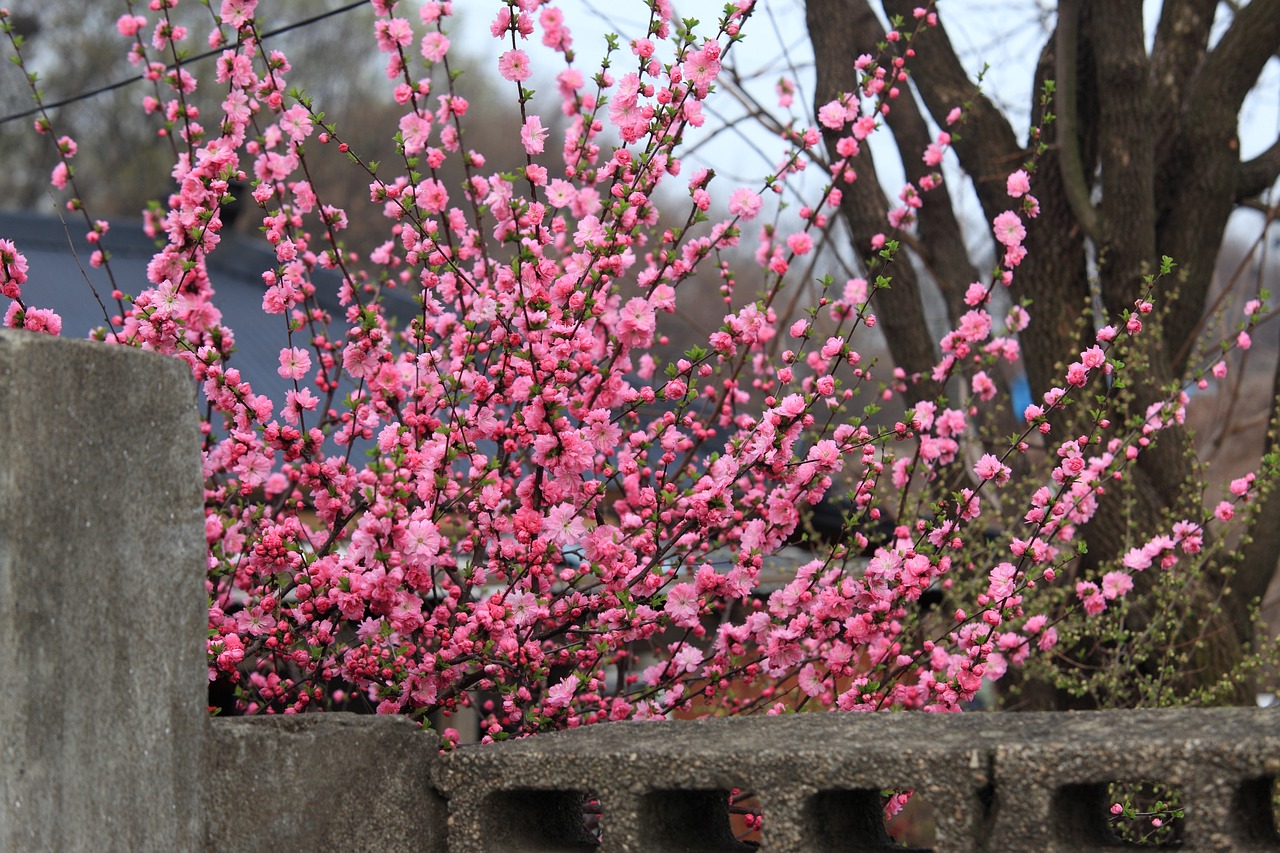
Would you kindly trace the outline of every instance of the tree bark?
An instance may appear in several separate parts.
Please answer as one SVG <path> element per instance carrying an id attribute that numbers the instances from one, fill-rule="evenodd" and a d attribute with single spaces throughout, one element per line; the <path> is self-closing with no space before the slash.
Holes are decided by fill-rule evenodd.
<path id="1" fill-rule="evenodd" d="M 920 374 L 926 380 L 908 386 L 909 402 L 937 397 L 938 387 L 927 379 L 939 358 L 928 330 L 918 277 L 905 254 L 892 268 L 892 287 L 876 291 L 872 297 L 877 317 L 895 363 L 909 374 Z M 866 0 L 815 0 L 807 6 L 808 23 L 817 61 L 816 105 L 822 105 L 857 87 L 849 54 L 856 55 L 867 35 L 884 32 Z M 850 225 L 858 255 L 865 258 L 875 255 L 870 241 L 875 234 L 890 232 L 886 216 L 891 206 L 876 176 L 871 150 L 865 145 L 853 162 L 858 178 L 854 183 L 842 186 L 841 212 Z M 834 148 L 839 136 L 828 130 L 823 135 L 832 159 L 840 159 Z"/>
<path id="2" fill-rule="evenodd" d="M 1280 45 L 1280 2 L 1257 0 L 1241 7 L 1216 45 L 1208 47 L 1218 0 L 1165 0 L 1148 53 L 1140 0 L 1062 0 L 1058 28 L 1040 55 L 1031 116 L 1036 127 L 1046 118 L 1039 97 L 1045 80 L 1062 81 L 1051 109 L 1060 119 L 1043 125 L 1033 187 L 1041 205 L 1038 218 L 1027 222 L 1027 257 L 1015 272 L 1016 294 L 1031 297 L 1031 326 L 1022 334 L 1024 363 L 1034 397 L 1062 383 L 1063 370 L 1094 339 L 1090 261 L 1096 271 L 1098 294 L 1111 323 L 1132 306 L 1165 254 L 1179 266 L 1155 297 L 1160 312 L 1143 316 L 1147 328 L 1134 345 L 1129 415 L 1142 415 L 1150 402 L 1164 398 L 1189 368 L 1189 340 L 1198 333 L 1227 219 L 1237 204 L 1262 192 L 1280 176 L 1280 142 L 1246 164 L 1240 161 L 1236 126 L 1243 99 Z M 969 79 L 942 23 L 919 33 L 909 65 L 912 76 L 886 117 L 909 181 L 924 173 L 918 157 L 930 138 L 925 113 L 940 127 L 955 106 L 965 106 L 964 122 L 953 129 L 953 150 L 973 182 L 986 222 L 1017 204 L 1006 193 L 1005 177 L 1032 157 L 1001 113 Z M 1118 490 L 1102 498 L 1102 508 L 1085 530 L 1091 566 L 1112 558 L 1168 525 L 1170 513 L 1198 497 L 1191 490 L 1194 447 L 1181 427 L 1172 427 L 1139 457 L 1123 501 Z M 807 0 L 807 13 L 817 69 L 816 108 L 855 86 L 849 59 L 860 53 L 877 53 L 885 32 L 868 0 Z M 1280 557 L 1280 527 L 1263 521 L 1243 549 L 1224 610 L 1222 651 L 1234 661 L 1249 643 L 1246 604 L 1263 593 Z M 972 272 L 954 213 L 936 190 L 919 214 L 920 258 L 939 283 L 953 319 L 964 307 L 957 297 Z M 899 262 L 894 271 L 895 288 L 877 302 L 892 354 L 907 371 L 918 372 L 933 356 L 914 270 Z M 868 253 L 870 235 L 886 230 L 887 200 L 865 150 L 858 163 L 858 178 L 842 202 L 858 251 Z M 1226 583 L 1220 564 L 1211 567 L 1198 599 L 1213 601 Z M 881 0 L 885 17 L 913 21 L 914 0 Z M 1259 518 L 1271 517 L 1280 500 L 1272 491 Z M 826 137 L 833 156 L 836 135 Z M 1280 398 L 1280 367 L 1274 391 Z"/>

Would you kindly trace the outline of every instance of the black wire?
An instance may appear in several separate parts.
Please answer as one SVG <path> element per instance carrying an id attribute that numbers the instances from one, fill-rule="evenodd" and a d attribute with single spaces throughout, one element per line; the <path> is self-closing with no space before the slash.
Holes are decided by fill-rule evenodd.
<path id="1" fill-rule="evenodd" d="M 46 103 L 22 112 L 0 118 L 0 125 L 37 115 L 43 110 L 51 110 L 134 84 L 146 79 L 145 74 L 114 82 L 58 101 Z M 371 0 L 357 0 L 344 6 L 275 29 L 262 34 L 260 39 L 265 40 L 318 22 L 327 18 L 342 14 L 367 4 Z M 226 48 L 217 48 L 196 55 L 184 60 L 183 65 L 191 64 L 209 58 L 220 55 Z"/>

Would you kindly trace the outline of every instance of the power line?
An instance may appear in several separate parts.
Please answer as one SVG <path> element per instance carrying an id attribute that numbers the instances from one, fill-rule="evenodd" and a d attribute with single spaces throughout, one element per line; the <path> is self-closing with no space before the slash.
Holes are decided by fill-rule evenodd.
<path id="1" fill-rule="evenodd" d="M 0 125 L 37 115 L 43 110 L 50 110 L 95 97 L 102 94 L 146 80 L 145 74 L 121 80 L 95 88 L 61 100 L 45 103 L 25 111 L 0 118 Z M 318 22 L 368 4 L 369 0 L 358 0 L 343 6 L 269 31 L 260 35 L 262 41 Z M 192 64 L 216 56 L 220 56 L 225 48 L 216 48 L 196 55 L 184 60 L 182 64 Z"/>

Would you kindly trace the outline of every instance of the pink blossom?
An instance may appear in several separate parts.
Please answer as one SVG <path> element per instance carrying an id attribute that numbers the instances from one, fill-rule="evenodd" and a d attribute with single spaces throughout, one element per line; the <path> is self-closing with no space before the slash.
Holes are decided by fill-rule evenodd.
<path id="1" fill-rule="evenodd" d="M 702 663 L 704 658 L 703 652 L 691 644 L 682 644 L 680 648 L 671 658 L 675 673 L 694 673 Z"/>
<path id="2" fill-rule="evenodd" d="M 498 66 L 499 72 L 504 79 L 515 82 L 523 82 L 527 80 L 532 72 L 528 55 L 523 50 L 510 50 L 505 52 L 500 56 Z"/>
<path id="3" fill-rule="evenodd" d="M 1247 496 L 1256 476 L 1251 473 L 1243 477 L 1232 480 L 1229 487 L 1232 494 L 1238 497 L 1242 497 Z"/>
<path id="4" fill-rule="evenodd" d="M 1076 585 L 1076 595 L 1083 605 L 1085 611 L 1089 616 L 1097 615 L 1107 609 L 1107 600 L 1094 582 L 1080 581 Z"/>
<path id="5" fill-rule="evenodd" d="M 10 328 L 19 328 L 34 332 L 47 334 L 56 336 L 60 334 L 62 327 L 62 318 L 52 310 L 40 308 L 30 308 L 24 309 L 16 302 L 11 302 L 6 311 L 4 319 L 4 326 Z"/>
<path id="6" fill-rule="evenodd" d="M 993 380 L 989 377 L 985 371 L 979 371 L 972 376 L 971 387 L 973 394 L 983 401 L 988 401 L 994 398 L 997 392 L 996 386 Z"/>
<path id="7" fill-rule="evenodd" d="M 728 208 L 730 213 L 748 221 L 755 218 L 762 206 L 762 199 L 758 194 L 747 188 L 738 188 L 731 194 Z"/>
<path id="8" fill-rule="evenodd" d="M 130 15 L 126 14 L 121 16 L 117 19 L 116 26 L 119 34 L 127 38 L 134 38 L 147 24 L 147 18 L 137 15 Z"/>
<path id="9" fill-rule="evenodd" d="M 220 18 L 224 24 L 239 30 L 251 21 L 255 13 L 257 0 L 223 0 L 219 14 Z"/>
<path id="10" fill-rule="evenodd" d="M 786 241 L 788 247 L 795 255 L 806 255 L 812 250 L 813 246 L 812 238 L 806 233 L 802 232 L 799 232 L 789 235 Z"/>
<path id="11" fill-rule="evenodd" d="M 425 33 L 420 43 L 420 53 L 428 62 L 435 63 L 441 62 L 445 57 L 451 45 L 450 39 L 444 34 L 437 31 Z"/>
<path id="12" fill-rule="evenodd" d="M 570 675 L 563 678 L 547 691 L 546 706 L 551 709 L 567 708 L 578 688 L 578 682 L 575 676 Z"/>
<path id="13" fill-rule="evenodd" d="M 697 623 L 700 607 L 700 603 L 695 585 L 683 583 L 672 587 L 668 594 L 664 609 L 675 624 L 687 627 L 691 627 Z"/>
<path id="14" fill-rule="evenodd" d="M 1028 192 L 1030 188 L 1029 177 L 1025 171 L 1020 169 L 1010 174 L 1007 179 L 1006 184 L 1007 194 L 1013 198 L 1020 198 Z"/>
<path id="15" fill-rule="evenodd" d="M 698 90 L 700 98 L 705 96 L 707 87 L 713 82 L 720 72 L 719 47 L 715 42 L 707 42 L 701 49 L 690 51 L 681 67 L 685 80 Z"/>
<path id="16" fill-rule="evenodd" d="M 26 257 L 16 249 L 16 245 L 10 240 L 0 238 L 0 295 L 15 299 L 19 298 L 21 285 L 27 282 L 29 266 Z"/>
<path id="17" fill-rule="evenodd" d="M 1103 577 L 1101 585 L 1101 592 L 1106 599 L 1110 600 L 1122 597 L 1132 590 L 1133 584 L 1131 576 L 1125 572 L 1113 571 L 1106 573 Z"/>
<path id="18" fill-rule="evenodd" d="M 310 356 L 305 350 L 295 347 L 281 349 L 279 358 L 280 364 L 278 372 L 282 378 L 297 380 L 303 379 L 311 366 Z"/>
<path id="19" fill-rule="evenodd" d="M 984 454 L 980 460 L 976 463 L 973 470 L 981 480 L 995 480 L 999 485 L 1007 482 L 1011 474 L 1010 468 L 1000 462 L 998 458 L 991 454 Z"/>
<path id="20" fill-rule="evenodd" d="M 1123 557 L 1122 562 L 1125 567 L 1133 570 L 1142 571 L 1149 567 L 1152 561 L 1152 556 L 1141 548 L 1131 548 Z"/>
<path id="21" fill-rule="evenodd" d="M 1007 247 L 1019 246 L 1026 237 L 1026 231 L 1017 213 L 1013 211 L 1006 211 L 996 216 L 993 222 L 995 237 L 1002 244 Z"/>
<path id="22" fill-rule="evenodd" d="M 818 115 L 819 122 L 825 127 L 832 130 L 842 130 L 846 121 L 846 107 L 841 101 L 832 101 L 819 108 Z"/>
<path id="23" fill-rule="evenodd" d="M 544 150 L 544 144 L 549 132 L 542 124 L 538 115 L 527 117 L 521 129 L 521 140 L 526 152 L 531 155 L 541 154 Z"/>
<path id="24" fill-rule="evenodd" d="M 1006 328 L 1011 332 L 1019 332 L 1024 330 L 1028 325 L 1030 321 L 1030 317 L 1027 311 L 1023 307 L 1015 305 L 1009 311 L 1006 321 Z"/>
<path id="25" fill-rule="evenodd" d="M 1013 595 L 1015 589 L 1016 567 L 1007 562 L 1002 562 L 990 571 L 990 581 L 987 594 L 990 598 L 999 601 Z"/>
<path id="26" fill-rule="evenodd" d="M 199 67 L 142 66 L 160 87 L 146 102 L 179 144 L 168 208 L 147 213 L 147 227 L 164 245 L 148 267 L 145 290 L 105 297 L 111 339 L 179 356 L 202 388 L 209 419 L 203 450 L 210 594 L 208 672 L 243 689 L 243 710 L 297 714 L 349 693 L 368 696 L 380 712 L 428 715 L 466 690 L 480 689 L 481 738 L 714 706 L 748 678 L 789 684 L 815 708 L 959 710 L 977 689 L 1058 640 L 1050 614 L 1033 599 L 1065 566 L 1072 544 L 1127 461 L 1153 439 L 1104 418 L 1077 437 L 1036 446 L 1058 467 L 1010 517 L 1026 520 L 1003 556 L 975 565 L 969 545 L 1011 471 L 1004 454 L 1032 450 L 1020 436 L 952 472 L 998 394 L 995 365 L 1018 360 L 1029 313 L 1015 304 L 999 329 L 990 288 L 1012 282 L 1037 205 L 1023 170 L 1005 181 L 1014 207 L 992 220 L 1002 269 L 964 290 L 965 309 L 930 375 L 967 400 L 962 406 L 913 399 L 913 413 L 885 431 L 856 414 L 859 393 L 912 397 L 917 376 L 859 354 L 856 335 L 878 324 L 867 304 L 880 279 L 823 280 L 812 302 L 776 298 L 833 223 L 864 141 L 907 87 L 912 30 L 893 33 L 898 53 L 856 59 L 856 89 L 822 107 L 814 127 L 794 126 L 790 143 L 800 155 L 832 130 L 839 162 L 833 191 L 798 199 L 796 220 L 760 223 L 764 188 L 789 201 L 808 158 L 782 160 L 768 180 L 726 190 L 728 215 L 704 225 L 658 211 L 667 184 L 688 192 L 694 221 L 715 211 L 710 170 L 684 161 L 679 139 L 713 112 L 702 107 L 751 3 L 736 0 L 718 38 L 689 41 L 669 0 L 652 0 L 650 25 L 624 65 L 556 74 L 563 135 L 555 141 L 529 102 L 517 106 L 524 169 L 486 160 L 486 139 L 467 126 L 469 102 L 422 70 L 452 57 L 445 29 L 459 2 L 417 2 L 423 37 L 391 0 L 374 0 L 376 44 L 386 53 L 402 154 L 375 170 L 346 122 L 322 129 L 308 107 L 287 95 L 294 83 L 287 59 L 249 39 L 253 0 L 220 0 L 219 56 L 208 75 L 223 91 L 203 117 L 187 99 Z M 240 366 L 254 348 L 221 325 L 212 260 L 232 179 L 253 180 L 254 221 L 267 247 L 262 304 L 276 322 L 280 396 L 265 397 Z M 802 527 L 803 508 L 847 495 L 854 507 L 847 548 L 861 550 L 891 486 L 944 499 L 909 509 L 863 570 L 820 552 L 774 586 L 767 561 Z M 511 0 L 490 16 L 500 74 L 509 82 L 531 80 L 528 38 L 567 55 L 572 41 L 559 7 L 535 0 Z M 356 159 L 382 230 L 360 257 L 339 240 L 347 216 L 306 173 L 322 153 Z M 1202 548 L 1202 520 L 1178 522 L 1076 593 L 1091 614 L 1130 591 L 1133 573 Z M 26 259 L 0 240 L 0 284 L 8 325 L 53 331 L 57 315 L 23 303 Z M 1044 433 L 1067 391 L 1106 369 L 1113 330 L 1104 329 L 1026 419 Z M 922 594 L 976 568 L 987 587 L 951 586 L 951 630 L 918 632 Z M 924 173 L 902 188 L 891 221 L 908 229 L 941 177 Z M 688 312 L 723 304 L 694 341 L 676 337 Z M 1183 401 L 1171 400 L 1149 414 L 1152 432 L 1182 418 Z M 925 164 L 940 166 L 953 139 L 944 130 L 922 151 Z M 614 684 L 619 663 L 641 648 L 654 655 Z M 68 180 L 76 143 L 52 129 Z M 1225 521 L 1251 492 L 1249 481 L 1214 512 Z M 104 266 L 112 240 L 94 224 L 88 239 Z M 891 235 L 875 234 L 872 251 L 889 249 Z M 931 7 L 921 3 L 915 19 L 932 26 Z M 779 100 L 795 97 L 795 83 L 780 82 Z M 167 25 L 155 32 L 165 42 L 183 35 Z"/>

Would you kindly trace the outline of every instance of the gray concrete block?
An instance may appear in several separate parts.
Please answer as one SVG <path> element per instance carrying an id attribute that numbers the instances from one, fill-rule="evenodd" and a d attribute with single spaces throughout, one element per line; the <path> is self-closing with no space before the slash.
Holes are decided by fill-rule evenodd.
<path id="1" fill-rule="evenodd" d="M 204 539 L 195 385 L 186 366 L 174 359 L 123 348 L 2 330 L 0 339 L 0 685 L 0 850 L 191 850 L 201 836 L 199 754 L 206 726 Z"/>
<path id="2" fill-rule="evenodd" d="M 1107 827 L 1106 786 L 1108 782 L 1151 780 L 1182 787 L 1187 798 L 1184 850 L 1256 850 L 1280 848 L 1272 821 L 1269 786 L 1280 773 L 1280 713 L 1257 709 L 1188 710 L 1062 714 L 810 714 L 685 722 L 611 723 L 514 742 L 462 748 L 441 758 L 435 783 L 449 799 L 450 851 L 586 849 L 569 808 L 589 797 L 600 802 L 601 851 L 742 850 L 724 833 L 727 792 L 734 787 L 756 793 L 765 820 L 760 849 L 777 851 L 900 851 L 884 834 L 880 791 L 911 788 L 935 809 L 937 853 L 1046 850 L 1081 851 L 1117 846 Z M 521 832 L 549 812 L 557 819 Z M 514 816 L 510 822 L 492 820 L 495 812 Z"/>
<path id="3" fill-rule="evenodd" d="M 334 850 L 412 851 L 434 853 L 445 851 L 447 814 L 444 800 L 431 788 L 431 770 L 439 756 L 439 740 L 406 718 L 329 714 L 213 719 L 205 757 L 206 776 L 202 808 L 208 822 L 204 849 L 213 853 L 283 853 Z"/>
<path id="4" fill-rule="evenodd" d="M 1270 709 L 1220 708 L 1151 710 L 1082 714 L 1034 715 L 1028 726 L 1016 726 L 1022 715 L 1011 715 L 1016 735 L 994 745 L 997 801 L 991 832 L 1008 850 L 1087 851 L 1115 848 L 1114 836 L 1106 829 L 1109 782 L 1155 782 L 1180 789 L 1186 809 L 1182 849 L 1234 851 L 1280 850 L 1270 799 L 1272 782 L 1280 773 L 1280 713 Z"/>
<path id="5" fill-rule="evenodd" d="M 989 784 L 989 751 L 984 746 L 1000 727 L 985 715 L 949 718 L 945 723 L 931 715 L 801 715 L 689 721 L 609 723 L 502 744 L 461 748 L 442 757 L 435 782 L 450 800 L 450 851 L 559 849 L 544 842 L 521 845 L 512 837 L 497 838 L 488 810 L 517 789 L 528 803 L 556 801 L 566 790 L 600 799 L 603 851 L 741 850 L 723 833 L 728 791 L 735 788 L 755 793 L 763 810 L 762 850 L 895 850 L 884 831 L 880 794 L 885 789 L 914 788 L 939 806 L 939 850 L 973 850 L 985 827 L 982 794 Z"/>

